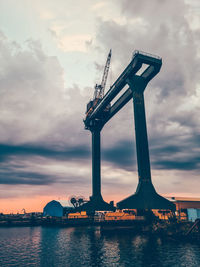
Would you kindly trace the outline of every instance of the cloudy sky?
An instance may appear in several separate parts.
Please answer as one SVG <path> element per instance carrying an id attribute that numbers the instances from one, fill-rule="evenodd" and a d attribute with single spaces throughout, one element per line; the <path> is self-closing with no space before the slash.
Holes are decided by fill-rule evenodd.
<path id="1" fill-rule="evenodd" d="M 47 202 L 53 199 L 68 199 L 70 195 L 82 195 L 87 198 L 91 193 L 91 134 L 84 129 L 83 121 L 87 102 L 92 98 L 95 83 L 100 83 L 106 58 L 110 48 L 112 48 L 112 61 L 107 86 L 111 85 L 130 61 L 134 50 L 140 50 L 161 56 L 163 60 L 161 71 L 149 84 L 145 92 L 146 112 L 153 183 L 157 191 L 163 195 L 180 196 L 200 196 L 200 58 L 200 5 L 198 0 L 154 0 L 150 1 L 138 0 L 107 0 L 103 1 L 91 0 L 57 0 L 34 0 L 0 0 L 0 185 L 0 212 L 20 212 L 24 208 L 28 211 L 41 210 Z M 137 174 L 133 110 L 132 101 L 106 125 L 102 132 L 102 191 L 104 199 L 118 201 L 135 192 L 137 184 Z"/>

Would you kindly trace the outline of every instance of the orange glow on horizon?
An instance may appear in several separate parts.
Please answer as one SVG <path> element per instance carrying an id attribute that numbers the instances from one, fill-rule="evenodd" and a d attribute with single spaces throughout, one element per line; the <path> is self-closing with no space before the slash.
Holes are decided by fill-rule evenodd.
<path id="1" fill-rule="evenodd" d="M 19 213 L 23 213 L 23 210 L 24 208 L 27 213 L 32 212 L 42 212 L 44 207 L 49 201 L 58 199 L 58 197 L 52 196 L 43 196 L 41 197 L 20 198 L 2 199 L 0 201 L 0 212 L 5 213 L 3 214 L 15 213 L 13 214 Z"/>
<path id="2" fill-rule="evenodd" d="M 14 214 L 19 213 L 23 213 L 24 208 L 27 213 L 32 212 L 43 212 L 43 209 L 47 203 L 53 200 L 60 200 L 58 199 L 65 200 L 63 199 L 68 200 L 67 196 L 66 198 L 62 197 L 58 198 L 58 195 L 54 196 L 55 195 L 49 196 L 40 196 L 34 197 L 20 198 L 0 199 L 0 213 L 8 214 L 12 213 Z M 105 201 L 109 202 L 114 199 L 114 204 L 115 204 L 122 199 L 124 198 L 119 196 L 114 195 L 110 195 L 106 198 L 105 196 L 104 199 Z"/>
<path id="3" fill-rule="evenodd" d="M 62 199 L 68 200 L 67 196 L 66 198 L 62 197 L 58 198 L 58 195 L 54 195 L 50 196 L 46 196 L 39 196 L 23 198 L 0 199 L 0 213 L 8 214 L 12 213 L 14 214 L 19 213 L 23 213 L 24 208 L 27 213 L 32 212 L 43 212 L 43 209 L 45 205 L 49 202 L 53 200 L 57 200 Z M 114 199 L 114 206 L 119 201 L 123 199 L 128 196 L 122 196 L 113 194 L 108 196 L 103 197 L 105 201 L 109 202 Z M 172 193 L 168 194 L 162 195 L 165 197 L 200 197 L 199 195 L 183 193 Z"/>

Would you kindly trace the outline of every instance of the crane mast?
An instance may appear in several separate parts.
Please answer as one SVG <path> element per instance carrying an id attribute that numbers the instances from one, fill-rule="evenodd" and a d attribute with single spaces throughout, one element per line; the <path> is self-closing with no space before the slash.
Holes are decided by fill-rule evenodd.
<path id="1" fill-rule="evenodd" d="M 104 96 L 104 93 L 106 85 L 109 70 L 111 58 L 112 53 L 110 48 L 109 54 L 108 54 L 106 62 L 103 73 L 101 84 L 96 84 L 94 89 L 94 93 L 93 100 L 90 101 L 87 105 L 86 117 L 93 111 L 96 106 L 101 100 Z"/>
<path id="2" fill-rule="evenodd" d="M 102 99 L 103 98 L 106 84 L 109 70 L 111 58 L 111 49 L 110 49 L 107 59 L 104 69 L 103 75 L 102 78 L 101 84 L 99 85 L 96 84 L 95 86 L 94 99 L 98 98 Z"/>

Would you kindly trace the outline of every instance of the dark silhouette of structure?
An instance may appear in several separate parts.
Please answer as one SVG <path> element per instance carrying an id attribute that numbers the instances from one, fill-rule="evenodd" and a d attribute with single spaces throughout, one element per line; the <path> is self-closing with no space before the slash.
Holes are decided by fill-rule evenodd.
<path id="1" fill-rule="evenodd" d="M 138 171 L 139 181 L 136 192 L 135 194 L 117 203 L 118 207 L 121 209 L 127 208 L 128 209 L 136 208 L 139 209 L 170 209 L 174 210 L 175 206 L 173 203 L 157 194 L 151 180 L 151 175 L 149 153 L 148 142 L 145 113 L 144 97 L 143 93 L 147 84 L 146 80 L 142 77 L 139 77 L 135 75 L 128 80 L 128 83 L 132 91 L 133 97 L 134 114 L 136 142 L 137 158 Z M 155 68 L 155 72 L 159 70 L 159 64 L 156 71 L 156 66 Z"/>
<path id="2" fill-rule="evenodd" d="M 118 208 L 123 209 L 168 209 L 175 210 L 175 205 L 166 199 L 157 194 L 152 183 L 151 178 L 149 154 L 147 133 L 146 124 L 144 100 L 144 91 L 148 83 L 160 70 L 162 63 L 162 58 L 138 51 L 135 51 L 132 59 L 130 63 L 111 87 L 103 98 L 88 103 L 86 117 L 84 121 L 86 129 L 90 130 L 92 134 L 92 195 L 89 202 L 83 205 L 81 209 L 90 211 L 101 210 L 112 210 L 114 209 L 113 205 L 106 203 L 101 196 L 101 173 L 100 138 L 100 134 L 103 127 L 111 118 L 133 98 L 135 124 L 136 144 L 139 181 L 136 193 L 129 197 L 117 203 Z M 126 85 L 130 86 L 129 87 L 122 96 L 120 96 L 111 106 L 111 102 Z M 143 72 L 139 75 L 139 70 Z"/>

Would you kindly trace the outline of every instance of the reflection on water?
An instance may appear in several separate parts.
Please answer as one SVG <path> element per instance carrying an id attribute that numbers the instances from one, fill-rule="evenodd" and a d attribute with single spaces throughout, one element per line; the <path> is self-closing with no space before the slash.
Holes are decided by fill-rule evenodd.
<path id="1" fill-rule="evenodd" d="M 160 239 L 147 236 L 137 236 L 132 233 L 101 233 L 98 227 L 57 228 L 45 227 L 32 227 L 12 228 L 0 228 L 0 266 L 21 266 L 42 266 L 75 267 L 83 266 L 108 267 L 112 266 L 121 267 L 128 267 L 132 266 L 137 267 L 151 267 L 155 266 L 162 267 L 187 267 L 200 267 L 200 244 L 163 241 Z"/>

